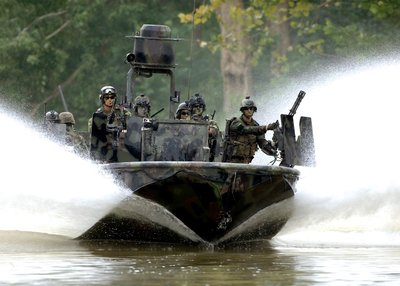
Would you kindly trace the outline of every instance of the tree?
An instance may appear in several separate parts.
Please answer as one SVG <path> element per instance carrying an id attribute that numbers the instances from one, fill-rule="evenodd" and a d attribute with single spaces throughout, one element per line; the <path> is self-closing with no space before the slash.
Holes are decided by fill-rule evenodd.
<path id="1" fill-rule="evenodd" d="M 129 68 L 124 62 L 125 54 L 132 51 L 132 40 L 125 37 L 138 31 L 143 23 L 151 23 L 173 25 L 178 22 L 176 9 L 186 6 L 181 4 L 152 0 L 147 1 L 121 0 L 108 1 L 98 0 L 88 1 L 66 0 L 55 1 L 47 0 L 42 1 L 28 0 L 15 1 L 3 0 L 0 18 L 2 29 L 0 33 L 0 74 L 1 98 L 19 107 L 24 112 L 36 119 L 42 118 L 42 112 L 45 102 L 48 109 L 64 110 L 59 96 L 58 85 L 62 87 L 69 108 L 74 114 L 77 121 L 77 127 L 81 129 L 87 128 L 87 120 L 98 106 L 98 93 L 101 86 L 111 84 L 117 87 L 119 96 L 125 95 L 126 75 Z M 156 94 L 157 86 L 148 86 L 147 92 Z M 154 98 L 154 104 L 157 105 L 158 98 Z"/>
<path id="2" fill-rule="evenodd" d="M 231 98 L 227 92 L 233 89 L 237 90 L 237 81 L 229 79 L 239 79 L 231 74 L 236 72 L 239 60 L 243 65 L 243 69 L 247 69 L 246 62 L 251 61 L 251 72 L 242 73 L 246 78 L 241 81 L 241 89 L 243 94 L 262 94 L 267 83 L 271 87 L 281 84 L 291 76 L 302 73 L 313 72 L 321 66 L 347 60 L 354 57 L 361 58 L 367 58 L 373 53 L 383 49 L 395 49 L 400 40 L 398 31 L 400 27 L 398 19 L 400 11 L 400 1 L 376 1 L 368 0 L 352 1 L 330 0 L 323 1 L 313 0 L 298 1 L 294 0 L 251 0 L 247 1 L 231 0 L 209 0 L 208 4 L 204 3 L 196 8 L 194 15 L 194 24 L 199 25 L 206 25 L 209 20 L 216 17 L 220 25 L 220 31 L 218 36 L 210 38 L 207 46 L 214 51 L 219 50 L 223 56 L 221 68 L 224 79 L 225 101 Z M 192 14 L 181 14 L 180 18 L 183 23 L 190 23 Z M 247 83 L 252 83 L 252 90 L 244 92 Z M 238 50 L 247 54 L 234 57 Z M 230 72 L 225 71 L 229 65 Z"/>
<path id="3" fill-rule="evenodd" d="M 218 17 L 221 31 L 221 40 L 223 48 L 221 50 L 221 58 L 220 62 L 223 79 L 224 97 L 224 112 L 229 112 L 234 109 L 234 104 L 238 103 L 238 99 L 252 94 L 251 89 L 252 84 L 251 79 L 250 56 L 248 49 L 250 43 L 249 39 L 245 32 L 245 28 L 242 22 L 237 23 L 232 15 L 236 9 L 243 9 L 243 4 L 241 0 L 235 0 L 228 3 L 223 3 L 215 10 Z"/>

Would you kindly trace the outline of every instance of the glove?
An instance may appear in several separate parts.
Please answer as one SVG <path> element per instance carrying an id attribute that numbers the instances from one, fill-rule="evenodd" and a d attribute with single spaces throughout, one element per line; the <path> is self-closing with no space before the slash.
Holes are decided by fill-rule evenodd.
<path id="1" fill-rule="evenodd" d="M 277 149 L 274 143 L 270 141 L 267 141 L 267 143 L 264 147 L 263 145 L 262 151 L 266 154 L 272 156 L 276 156 L 277 154 Z"/>
<path id="2" fill-rule="evenodd" d="M 276 122 L 268 124 L 267 129 L 268 130 L 273 130 L 279 127 L 279 121 L 277 120 Z"/>

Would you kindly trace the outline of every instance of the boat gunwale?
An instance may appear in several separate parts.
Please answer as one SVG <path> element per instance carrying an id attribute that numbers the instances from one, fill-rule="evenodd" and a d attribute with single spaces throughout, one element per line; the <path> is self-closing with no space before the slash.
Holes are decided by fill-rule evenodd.
<path id="1" fill-rule="evenodd" d="M 226 171 L 251 172 L 258 172 L 272 174 L 286 174 L 290 175 L 299 176 L 300 175 L 300 171 L 296 169 L 287 167 L 270 165 L 267 166 L 263 165 L 235 163 L 215 162 L 187 161 L 139 161 L 135 162 L 125 162 L 104 164 L 104 168 L 106 169 L 118 171 L 126 171 L 138 169 L 157 168 L 179 168 L 187 170 L 202 169 L 225 169 Z"/>

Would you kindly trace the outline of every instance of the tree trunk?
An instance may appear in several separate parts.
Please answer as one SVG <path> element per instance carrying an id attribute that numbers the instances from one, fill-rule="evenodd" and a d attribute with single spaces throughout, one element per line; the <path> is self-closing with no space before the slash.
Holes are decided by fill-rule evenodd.
<path id="1" fill-rule="evenodd" d="M 283 0 L 278 4 L 278 8 L 276 18 L 277 20 L 271 23 L 270 29 L 278 38 L 277 48 L 276 53 L 272 56 L 271 61 L 272 61 L 271 66 L 271 71 L 275 76 L 279 76 L 281 72 L 281 59 L 286 57 L 289 48 L 291 44 L 290 33 L 290 28 L 288 19 L 289 15 L 289 0 Z"/>
<path id="2" fill-rule="evenodd" d="M 221 50 L 221 58 L 220 63 L 223 79 L 223 88 L 224 98 L 223 111 L 226 113 L 230 113 L 239 109 L 239 102 L 246 96 L 251 96 L 252 92 L 251 88 L 252 84 L 250 56 L 246 48 L 250 46 L 250 41 L 239 19 L 232 18 L 230 13 L 231 7 L 236 7 L 243 8 L 243 0 L 232 0 L 224 3 L 220 7 L 216 12 L 219 20 L 223 44 Z"/>

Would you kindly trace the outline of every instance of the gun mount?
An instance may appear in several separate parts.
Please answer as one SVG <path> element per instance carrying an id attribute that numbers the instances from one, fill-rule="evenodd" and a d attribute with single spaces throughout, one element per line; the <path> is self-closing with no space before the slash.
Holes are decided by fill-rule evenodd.
<path id="1" fill-rule="evenodd" d="M 294 120 L 294 116 L 300 104 L 306 93 L 301 90 L 298 95 L 293 107 L 290 109 L 289 114 L 281 114 L 281 127 L 275 128 L 272 140 L 276 145 L 281 154 L 282 160 L 281 165 L 284 166 L 292 167 L 296 165 L 303 166 L 315 166 L 315 155 L 313 131 L 311 118 L 302 116 L 299 121 L 300 133 L 296 141 Z"/>

